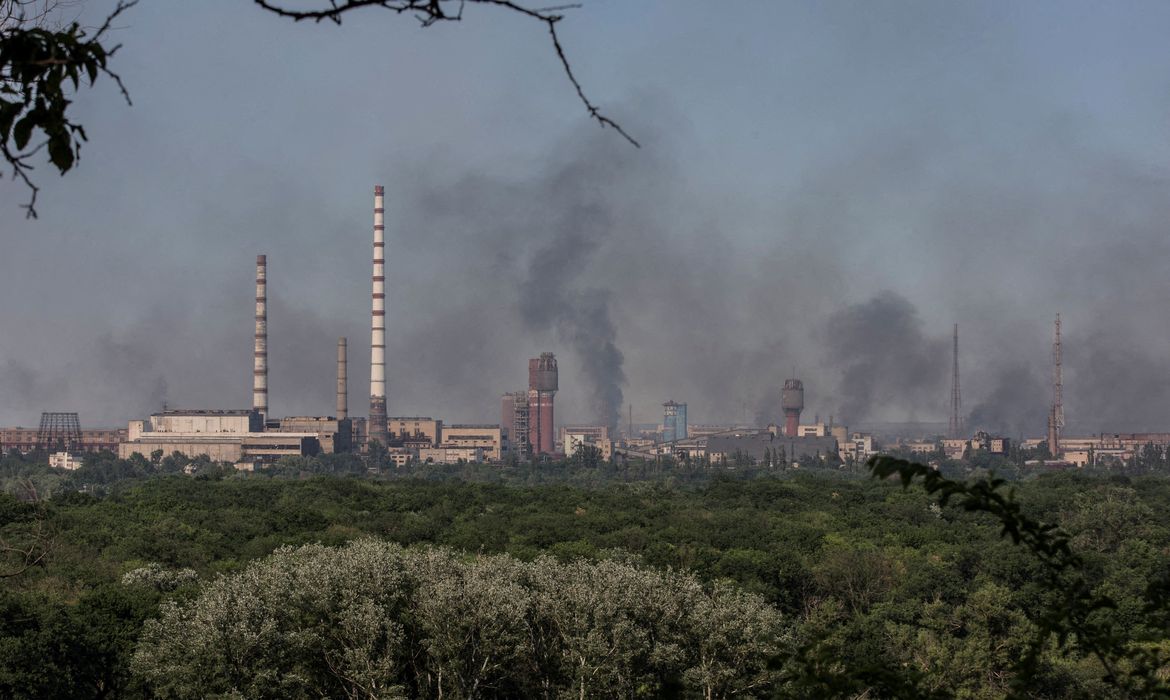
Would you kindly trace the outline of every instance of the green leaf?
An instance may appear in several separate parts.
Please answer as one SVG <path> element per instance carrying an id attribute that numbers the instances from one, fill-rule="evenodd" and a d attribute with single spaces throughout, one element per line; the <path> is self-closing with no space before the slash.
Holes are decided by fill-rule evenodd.
<path id="1" fill-rule="evenodd" d="M 17 103 L 12 103 L 0 102 L 0 139 L 7 139 L 14 121 L 21 111 L 21 105 Z"/>
<path id="2" fill-rule="evenodd" d="M 36 125 L 36 119 L 33 113 L 29 113 L 17 122 L 13 131 L 13 138 L 17 149 L 24 149 L 27 145 L 31 137 L 33 129 Z"/>
<path id="3" fill-rule="evenodd" d="M 75 156 L 72 146 L 71 139 L 66 135 L 64 136 L 56 136 L 50 139 L 48 143 L 48 149 L 50 160 L 59 170 L 63 174 L 69 170 L 73 165 Z"/>

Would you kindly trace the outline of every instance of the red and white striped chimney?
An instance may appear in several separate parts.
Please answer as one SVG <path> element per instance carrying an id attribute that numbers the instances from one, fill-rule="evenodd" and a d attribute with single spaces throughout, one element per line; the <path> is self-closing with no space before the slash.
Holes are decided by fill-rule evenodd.
<path id="1" fill-rule="evenodd" d="M 253 400 L 253 410 L 260 412 L 263 418 L 267 418 L 268 408 L 267 342 L 266 255 L 258 255 L 256 262 L 256 296 L 255 319 L 254 360 Z"/>
<path id="2" fill-rule="evenodd" d="M 372 297 L 371 366 L 370 375 L 370 408 L 367 432 L 368 440 L 378 440 L 383 446 L 388 443 L 388 430 L 386 406 L 385 367 L 385 297 L 384 216 L 384 187 L 377 184 L 374 189 L 374 223 Z"/>
<path id="3" fill-rule="evenodd" d="M 348 418 L 348 390 L 347 367 L 347 340 L 344 336 L 338 339 L 337 352 L 337 384 L 336 407 L 336 416 L 339 420 Z"/>

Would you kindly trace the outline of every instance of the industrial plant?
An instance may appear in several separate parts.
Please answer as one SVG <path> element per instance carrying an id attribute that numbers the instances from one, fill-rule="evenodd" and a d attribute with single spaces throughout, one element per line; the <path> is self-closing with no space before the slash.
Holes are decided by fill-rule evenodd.
<path id="1" fill-rule="evenodd" d="M 818 418 L 804 424 L 805 382 L 792 375 L 777 389 L 782 420 L 762 427 L 747 425 L 691 425 L 688 420 L 688 404 L 671 399 L 663 402 L 661 424 L 635 427 L 631 408 L 629 429 L 618 435 L 610 425 L 556 424 L 555 400 L 560 387 L 557 356 L 548 350 L 528 360 L 527 387 L 502 393 L 497 423 L 454 424 L 429 416 L 389 415 L 386 376 L 386 256 L 384 187 L 374 186 L 370 326 L 370 384 L 368 417 L 350 417 L 348 390 L 348 341 L 344 336 L 336 340 L 336 399 L 334 415 L 271 417 L 268 360 L 268 257 L 256 256 L 255 277 L 252 401 L 251 408 L 179 409 L 165 407 L 146 418 L 130 421 L 126 428 L 82 429 L 77 413 L 45 412 L 38 428 L 0 428 L 0 451 L 45 452 L 56 467 L 77 468 L 86 452 L 111 451 L 123 458 L 180 454 L 231 463 L 242 469 L 254 469 L 292 456 L 375 451 L 395 465 L 535 461 L 589 454 L 604 460 L 667 459 L 731 466 L 755 464 L 794 466 L 810 463 L 859 464 L 883 448 L 958 460 L 974 451 L 1007 456 L 1013 449 L 1046 449 L 1046 454 L 1031 463 L 1044 468 L 1062 468 L 1127 460 L 1145 444 L 1170 445 L 1170 433 L 1117 433 L 1086 437 L 1066 437 L 1062 393 L 1061 319 L 1056 315 L 1052 348 L 1052 393 L 1046 437 L 1016 441 L 982 431 L 966 436 L 960 388 L 958 323 L 952 332 L 950 416 L 945 435 L 900 435 L 882 445 L 876 435 Z"/>

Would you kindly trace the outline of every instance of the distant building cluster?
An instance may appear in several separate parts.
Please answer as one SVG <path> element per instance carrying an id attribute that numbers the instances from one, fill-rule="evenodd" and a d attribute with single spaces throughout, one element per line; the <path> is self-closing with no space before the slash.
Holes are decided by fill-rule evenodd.
<path id="1" fill-rule="evenodd" d="M 152 459 L 177 452 L 193 457 L 201 455 L 248 470 L 286 458 L 369 451 L 376 445 L 393 464 L 527 461 L 583 455 L 609 460 L 666 458 L 732 466 L 760 464 L 799 466 L 812 460 L 857 465 L 882 449 L 872 433 L 854 431 L 830 421 L 801 422 L 805 401 L 805 384 L 793 375 L 778 388 L 782 414 L 768 427 L 690 425 L 687 403 L 669 400 L 662 404 L 662 423 L 634 428 L 633 419 L 622 435 L 614 425 L 556 425 L 555 400 L 560 387 L 557 357 L 548 351 L 528 360 L 527 388 L 501 394 L 499 423 L 454 424 L 438 418 L 388 415 L 385 368 L 386 326 L 384 189 L 376 185 L 374 193 L 370 321 L 370 402 L 367 417 L 349 415 L 347 338 L 337 339 L 336 415 L 271 417 L 268 374 L 267 255 L 256 257 L 254 312 L 255 317 L 250 409 L 163 410 L 122 429 L 82 429 L 76 413 L 43 413 L 39 428 L 0 428 L 0 451 L 43 452 L 60 468 L 76 469 L 85 453 L 109 450 L 126 459 L 135 454 Z M 1083 438 L 1063 436 L 1060 316 L 1056 317 L 1053 349 L 1054 381 L 1047 439 L 1023 440 L 1020 449 L 1048 448 L 1043 464 L 1081 466 L 1130 460 L 1146 443 L 1170 447 L 1170 433 L 1114 434 Z M 958 325 L 954 327 L 951 422 L 946 437 L 894 441 L 888 446 L 929 458 L 961 459 L 976 452 L 1007 456 L 1014 448 L 1010 439 L 982 432 L 965 438 L 960 405 Z"/>

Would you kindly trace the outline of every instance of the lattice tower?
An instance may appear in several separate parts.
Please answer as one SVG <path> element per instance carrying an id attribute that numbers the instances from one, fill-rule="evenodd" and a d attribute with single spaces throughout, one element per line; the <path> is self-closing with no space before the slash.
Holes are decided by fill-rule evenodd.
<path id="1" fill-rule="evenodd" d="M 81 431 L 78 413 L 64 412 L 44 412 L 41 416 L 40 426 L 38 430 L 37 449 L 43 451 L 80 451 L 82 446 Z"/>
<path id="2" fill-rule="evenodd" d="M 949 424 L 949 433 L 951 438 L 962 438 L 964 430 L 962 411 L 959 366 L 959 355 L 958 326 L 957 322 L 954 326 L 953 341 L 953 363 L 951 405 L 951 414 Z"/>

